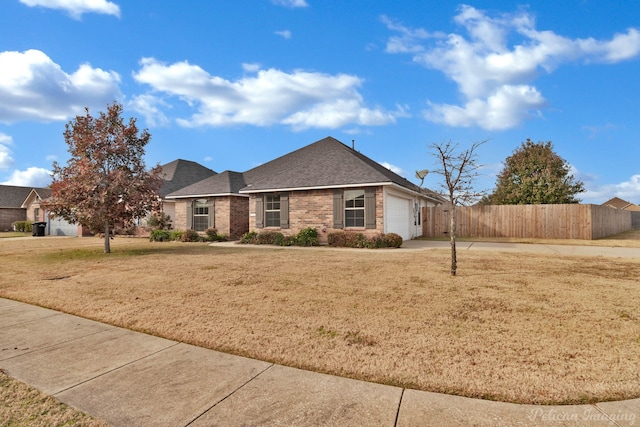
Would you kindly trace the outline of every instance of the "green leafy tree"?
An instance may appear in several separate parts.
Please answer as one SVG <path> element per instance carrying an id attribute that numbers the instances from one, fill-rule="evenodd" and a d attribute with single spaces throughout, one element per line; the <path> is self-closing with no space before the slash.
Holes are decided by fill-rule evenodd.
<path id="1" fill-rule="evenodd" d="M 551 141 L 535 143 L 528 139 L 506 159 L 503 170 L 498 174 L 495 191 L 482 200 L 482 204 L 567 204 L 580 202 L 576 195 L 585 191 L 583 182 L 576 180 L 570 172 L 570 164 L 553 151 L 553 146 Z"/>
<path id="2" fill-rule="evenodd" d="M 162 180 L 160 166 L 147 171 L 144 160 L 145 148 L 151 136 L 146 129 L 139 133 L 134 117 L 125 123 L 122 117 L 123 106 L 117 103 L 108 105 L 107 113 L 101 111 L 98 117 L 93 117 L 87 108 L 84 116 L 78 116 L 66 125 L 64 136 L 71 156 L 64 167 L 54 161 L 53 168 L 52 196 L 44 205 L 50 213 L 59 216 L 72 223 L 85 226 L 95 233 L 104 233 L 104 253 L 110 253 L 110 234 L 115 225 L 131 225 L 136 218 L 145 217 L 148 213 L 158 210 L 161 202 L 158 193 Z"/>

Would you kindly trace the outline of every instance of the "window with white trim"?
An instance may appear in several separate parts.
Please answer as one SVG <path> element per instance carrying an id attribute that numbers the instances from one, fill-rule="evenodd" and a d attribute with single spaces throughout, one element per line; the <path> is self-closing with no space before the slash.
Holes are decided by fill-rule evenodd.
<path id="1" fill-rule="evenodd" d="M 208 228 L 209 216 L 209 207 L 208 203 L 206 199 L 199 199 L 195 201 L 193 208 L 193 229 L 197 231 L 204 231 Z"/>
<path id="2" fill-rule="evenodd" d="M 265 227 L 280 227 L 281 223 L 280 221 L 281 207 L 280 195 L 273 194 L 269 194 L 265 196 L 264 205 L 264 223 Z"/>
<path id="3" fill-rule="evenodd" d="M 344 193 L 345 227 L 365 227 L 365 192 L 363 188 L 362 190 L 346 190 Z"/>

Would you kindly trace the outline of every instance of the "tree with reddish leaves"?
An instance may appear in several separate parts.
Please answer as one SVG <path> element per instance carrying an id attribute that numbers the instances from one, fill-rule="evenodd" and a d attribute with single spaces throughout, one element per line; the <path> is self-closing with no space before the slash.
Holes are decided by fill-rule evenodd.
<path id="1" fill-rule="evenodd" d="M 98 117 L 91 116 L 87 107 L 84 116 L 78 116 L 66 125 L 64 135 L 71 156 L 64 167 L 54 161 L 53 168 L 52 196 L 45 204 L 45 208 L 53 215 L 59 216 L 72 223 L 85 226 L 95 233 L 104 233 L 104 253 L 110 253 L 110 236 L 115 226 L 131 225 L 136 218 L 144 217 L 162 207 L 158 193 L 162 180 L 160 166 L 147 171 L 144 160 L 145 148 L 151 136 L 146 129 L 139 133 L 135 118 L 130 118 L 127 124 L 122 117 L 123 106 L 115 102 L 107 107 L 107 112 L 100 112 Z"/>

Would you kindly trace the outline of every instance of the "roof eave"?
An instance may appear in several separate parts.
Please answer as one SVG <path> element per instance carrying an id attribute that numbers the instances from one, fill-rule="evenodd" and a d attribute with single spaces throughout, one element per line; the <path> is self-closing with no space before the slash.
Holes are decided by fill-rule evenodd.
<path id="1" fill-rule="evenodd" d="M 411 194 L 415 196 L 415 197 L 419 197 L 433 201 L 436 203 L 443 203 L 443 201 L 418 191 L 415 191 L 403 186 L 396 183 L 391 183 L 394 188 L 399 189 L 403 191 Z"/>
<path id="2" fill-rule="evenodd" d="M 229 193 L 216 193 L 200 194 L 180 195 L 170 196 L 172 195 L 165 196 L 165 199 L 170 199 L 175 200 L 173 199 L 192 198 L 217 197 L 233 196 L 242 197 L 248 197 L 247 195 L 235 193 L 227 192 Z"/>
<path id="3" fill-rule="evenodd" d="M 356 183 L 348 184 L 332 185 L 320 186 L 298 187 L 269 188 L 265 189 L 252 190 L 247 187 L 239 192 L 242 194 L 267 193 L 275 192 L 292 191 L 299 191 L 320 190 L 336 188 L 344 188 L 365 187 L 380 186 L 394 184 L 391 182 L 377 182 L 375 183 Z"/>
<path id="4" fill-rule="evenodd" d="M 321 186 L 299 187 L 273 188 L 253 190 L 247 189 L 240 190 L 240 194 L 247 194 L 266 193 L 290 191 L 304 191 L 315 190 L 336 189 L 343 188 L 366 187 L 389 186 L 399 189 L 402 191 L 409 193 L 417 197 L 420 197 L 431 200 L 437 203 L 442 203 L 441 201 L 435 198 L 413 190 L 393 182 L 388 181 L 386 182 L 362 183 L 357 183 L 334 185 Z"/>

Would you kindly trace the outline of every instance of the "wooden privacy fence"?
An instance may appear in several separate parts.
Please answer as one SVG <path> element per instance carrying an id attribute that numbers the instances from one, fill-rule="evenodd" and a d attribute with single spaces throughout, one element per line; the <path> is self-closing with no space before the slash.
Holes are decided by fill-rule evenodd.
<path id="1" fill-rule="evenodd" d="M 457 237 L 494 237 L 593 240 L 630 230 L 632 226 L 631 212 L 593 204 L 549 204 L 545 205 L 480 205 L 468 207 L 456 206 Z M 440 206 L 423 208 L 423 237 L 440 237 L 448 235 L 450 206 L 442 205 Z"/>

